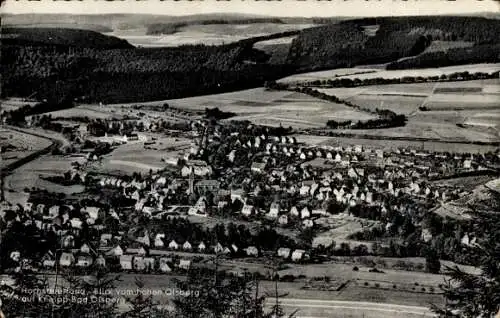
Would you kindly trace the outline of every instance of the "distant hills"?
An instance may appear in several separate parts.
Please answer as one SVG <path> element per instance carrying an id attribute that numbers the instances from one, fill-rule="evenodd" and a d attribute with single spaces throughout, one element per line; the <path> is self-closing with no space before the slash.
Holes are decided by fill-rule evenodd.
<path id="1" fill-rule="evenodd" d="M 474 43 L 473 47 L 465 49 L 450 49 L 445 53 L 429 55 L 439 57 L 432 66 L 468 63 L 468 59 L 476 61 L 477 54 L 487 59 L 481 62 L 491 62 L 499 57 L 493 53 L 498 52 L 498 44 L 500 44 L 500 20 L 475 17 L 437 16 L 435 17 L 388 17 L 355 19 L 304 30 L 291 44 L 287 63 L 295 65 L 301 70 L 321 69 L 347 67 L 363 64 L 376 64 L 393 62 L 392 68 L 398 68 L 397 60 L 406 57 L 418 56 L 434 41 L 446 41 L 450 42 L 465 41 Z M 412 64 L 412 59 L 405 59 L 403 68 L 426 67 L 425 63 Z M 456 53 L 460 52 L 462 58 L 454 60 L 445 58 Z"/>
<path id="2" fill-rule="evenodd" d="M 262 86 L 264 82 L 300 72 L 370 64 L 386 64 L 388 68 L 414 68 L 500 61 L 500 20 L 480 17 L 456 16 L 424 17 L 390 17 L 355 19 L 319 18 L 277 18 L 231 15 L 197 15 L 186 17 L 135 15 L 106 15 L 102 16 L 78 15 L 7 16 L 2 22 L 19 25 L 2 28 L 1 64 L 3 96 L 31 96 L 56 102 L 69 99 L 90 102 L 134 102 L 178 98 Z M 166 48 L 136 48 L 124 40 L 94 31 L 121 28 L 147 27 L 156 24 L 158 33 L 176 32 L 176 26 L 186 24 L 220 23 L 224 24 L 263 23 L 308 23 L 321 24 L 315 27 L 248 39 L 220 46 L 190 45 Z M 291 41 L 275 44 L 268 50 L 255 49 L 254 43 L 282 37 L 294 37 Z M 73 22 L 80 28 L 19 27 L 24 24 L 34 25 L 67 26 Z"/>
<path id="3" fill-rule="evenodd" d="M 45 45 L 64 46 L 81 47 L 105 49 L 119 49 L 134 48 L 127 41 L 116 37 L 104 35 L 98 32 L 87 30 L 77 29 L 38 27 L 4 27 L 1 31 L 1 36 L 0 40 L 2 45 L 19 45 L 23 46 L 36 45 Z"/>

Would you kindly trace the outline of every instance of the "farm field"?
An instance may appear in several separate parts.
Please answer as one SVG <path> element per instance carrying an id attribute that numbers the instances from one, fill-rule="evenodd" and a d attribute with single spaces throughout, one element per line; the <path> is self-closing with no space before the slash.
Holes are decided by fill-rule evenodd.
<path id="1" fill-rule="evenodd" d="M 32 101 L 27 101 L 21 98 L 9 97 L 10 98 L 0 100 L 0 109 L 2 112 L 5 111 L 10 111 L 15 110 L 26 105 L 32 106 L 36 104 L 38 102 Z"/>
<path id="2" fill-rule="evenodd" d="M 407 126 L 388 129 L 356 130 L 355 133 L 377 136 L 408 137 L 417 137 L 459 141 L 476 141 L 489 142 L 498 140 L 498 131 L 487 129 L 489 127 L 496 128 L 499 122 L 500 94 L 496 93 L 495 88 L 500 85 L 500 79 L 481 80 L 437 83 L 425 83 L 386 85 L 377 85 L 355 88 L 342 88 L 318 89 L 322 92 L 340 97 L 360 106 L 373 111 L 377 108 L 388 109 L 408 116 Z M 467 128 L 457 126 L 457 124 L 465 124 Z M 419 107 L 425 107 L 427 111 L 421 111 Z M 487 115 L 483 114 L 486 109 Z"/>
<path id="3" fill-rule="evenodd" d="M 29 195 L 23 191 L 25 187 L 30 188 L 34 187 L 49 190 L 47 191 L 69 194 L 82 192 L 85 187 L 77 185 L 69 187 L 60 185 L 41 179 L 39 175 L 61 175 L 71 169 L 71 162 L 77 161 L 82 163 L 84 159 L 75 157 L 64 157 L 47 155 L 39 158 L 24 165 L 17 169 L 11 174 L 5 177 L 5 186 L 7 190 L 12 190 L 15 192 L 7 191 L 5 192 L 6 200 L 12 203 L 24 202 Z"/>
<path id="4" fill-rule="evenodd" d="M 118 37 L 127 40 L 131 45 L 146 47 L 173 47 L 183 45 L 192 45 L 196 44 L 213 45 L 220 45 L 238 41 L 247 38 L 261 36 L 288 31 L 305 29 L 314 26 L 314 24 L 286 24 L 264 23 L 256 23 L 252 24 L 221 24 L 199 25 L 189 25 L 181 28 L 173 34 L 151 35 L 146 34 L 146 28 L 142 28 L 123 30 L 118 30 L 104 34 Z"/>
<path id="5" fill-rule="evenodd" d="M 421 54 L 425 53 L 434 52 L 439 52 L 446 51 L 450 49 L 459 48 L 465 48 L 474 46 L 474 42 L 460 41 L 432 41 L 431 43 Z"/>
<path id="6" fill-rule="evenodd" d="M 153 145 L 149 145 L 147 150 L 143 142 L 131 142 L 120 146 L 109 154 L 104 156 L 100 164 L 93 167 L 94 171 L 102 173 L 108 173 L 120 171 L 148 173 L 151 168 L 154 171 L 162 169 L 167 165 L 161 160 L 170 156 L 177 156 L 180 151 L 188 151 L 191 144 L 189 140 L 184 138 L 174 138 L 165 137 L 157 139 Z"/>
<path id="7" fill-rule="evenodd" d="M 498 147 L 487 145 L 464 144 L 456 143 L 449 143 L 437 141 L 424 141 L 392 140 L 357 138 L 343 137 L 333 137 L 296 134 L 295 136 L 299 142 L 303 142 L 307 144 L 325 146 L 353 146 L 358 145 L 389 150 L 394 150 L 398 148 L 403 148 L 410 147 L 414 149 L 420 149 L 428 151 L 447 152 L 452 152 L 461 153 L 465 152 L 478 153 L 484 153 L 497 150 Z"/>
<path id="8" fill-rule="evenodd" d="M 82 117 L 87 117 L 90 119 L 108 119 L 113 118 L 122 119 L 122 115 L 118 113 L 113 109 L 103 106 L 103 107 L 96 106 L 82 105 L 73 108 L 56 111 L 47 113 L 47 115 L 51 115 L 54 118 L 59 118 Z"/>
<path id="9" fill-rule="evenodd" d="M 361 119 L 365 120 L 375 118 L 373 115 L 355 110 L 344 105 L 327 102 L 300 93 L 284 91 L 268 91 L 263 88 L 259 88 L 235 92 L 215 95 L 210 95 L 167 101 L 171 106 L 194 110 L 202 110 L 207 107 L 211 108 L 216 107 L 223 111 L 230 111 L 239 115 L 229 120 L 249 120 L 257 124 L 276 126 L 282 125 L 303 128 L 324 127 L 329 119 L 344 120 L 357 120 Z"/>
<path id="10" fill-rule="evenodd" d="M 387 79 L 396 78 L 401 78 L 407 76 L 419 77 L 440 76 L 444 74 L 451 74 L 457 72 L 481 72 L 490 73 L 500 70 L 500 63 L 492 63 L 488 64 L 472 64 L 455 66 L 451 66 L 439 68 L 414 69 L 402 70 L 365 69 L 361 68 L 341 69 L 327 71 L 315 72 L 293 75 L 279 80 L 278 82 L 285 83 L 294 83 L 302 81 L 333 79 L 336 75 L 338 76 L 343 75 L 343 77 L 353 79 L 357 78 L 361 80 L 365 79 L 378 78 L 378 77 Z M 363 74 L 362 72 L 368 72 Z"/>
<path id="11" fill-rule="evenodd" d="M 479 186 L 485 184 L 490 181 L 495 179 L 495 176 L 483 175 L 481 176 L 475 176 L 459 177 L 455 178 L 438 180 L 432 181 L 433 184 L 439 185 L 452 186 L 452 187 L 457 186 L 463 186 L 466 190 L 470 191 Z"/>
<path id="12" fill-rule="evenodd" d="M 51 145 L 51 141 L 47 139 L 38 137 L 9 129 L 0 129 L 0 145 L 4 150 L 1 155 L 2 159 L 0 163 L 0 167 L 3 167 L 27 156 L 39 150 L 41 150 Z"/>

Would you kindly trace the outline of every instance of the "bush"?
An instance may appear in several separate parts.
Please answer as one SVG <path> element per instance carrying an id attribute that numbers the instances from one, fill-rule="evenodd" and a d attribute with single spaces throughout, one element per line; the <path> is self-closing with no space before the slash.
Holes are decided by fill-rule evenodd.
<path id="1" fill-rule="evenodd" d="M 369 286 L 369 284 L 370 283 L 366 282 L 365 281 L 364 286 Z"/>
<path id="2" fill-rule="evenodd" d="M 375 283 L 375 287 L 379 288 L 380 286 L 380 284 L 379 283 Z"/>
<path id="3" fill-rule="evenodd" d="M 396 289 L 398 287 L 395 285 L 393 285 L 393 289 Z"/>
<path id="4" fill-rule="evenodd" d="M 359 271 L 359 269 L 356 265 L 354 268 L 353 266 L 353 271 Z"/>

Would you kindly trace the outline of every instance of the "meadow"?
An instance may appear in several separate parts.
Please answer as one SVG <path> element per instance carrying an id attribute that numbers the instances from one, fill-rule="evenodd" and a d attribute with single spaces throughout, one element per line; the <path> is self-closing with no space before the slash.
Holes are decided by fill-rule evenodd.
<path id="1" fill-rule="evenodd" d="M 226 44 L 239 41 L 248 38 L 295 30 L 300 30 L 314 26 L 314 24 L 296 24 L 292 23 L 288 24 L 270 23 L 253 23 L 251 24 L 210 24 L 204 25 L 194 24 L 181 27 L 174 33 L 153 35 L 147 34 L 147 28 L 142 28 L 115 30 L 104 34 L 118 37 L 126 40 L 131 44 L 135 46 L 148 47 L 172 47 L 184 45 L 204 44 L 205 45 L 217 45 Z"/>
<path id="2" fill-rule="evenodd" d="M 158 134 L 157 139 L 153 145 L 149 145 L 146 150 L 144 142 L 132 142 L 119 146 L 111 153 L 103 157 L 101 163 L 94 165 L 92 170 L 101 173 L 109 173 L 126 172 L 130 174 L 133 172 L 148 173 L 150 169 L 154 171 L 162 169 L 167 165 L 161 160 L 170 156 L 178 156 L 180 152 L 188 151 L 191 144 L 189 140 L 184 138 L 180 138 L 160 137 Z M 148 139 L 151 140 L 151 134 Z"/>
<path id="3" fill-rule="evenodd" d="M 8 129 L 0 129 L 0 145 L 5 149 L 2 153 L 2 159 L 0 165 L 0 167 L 3 167 L 18 160 L 47 147 L 51 144 L 50 140 Z"/>
<path id="4" fill-rule="evenodd" d="M 287 83 L 294 83 L 302 81 L 320 80 L 333 79 L 340 76 L 347 78 L 353 79 L 357 78 L 361 80 L 367 79 L 380 78 L 388 79 L 408 77 L 425 77 L 438 76 L 467 71 L 471 73 L 477 72 L 492 73 L 500 70 L 500 63 L 486 63 L 484 64 L 471 64 L 434 68 L 413 69 L 399 70 L 391 70 L 364 68 L 358 67 L 347 69 L 337 69 L 328 71 L 312 72 L 294 75 L 281 79 L 276 82 Z"/>

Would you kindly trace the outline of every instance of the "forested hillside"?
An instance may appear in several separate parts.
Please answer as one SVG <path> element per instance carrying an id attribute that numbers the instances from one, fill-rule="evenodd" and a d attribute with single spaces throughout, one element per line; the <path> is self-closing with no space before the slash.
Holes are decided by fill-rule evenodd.
<path id="1" fill-rule="evenodd" d="M 41 28 L 19 27 L 5 27 L 1 29 L 1 45 L 21 45 L 25 46 L 36 45 L 56 45 L 105 49 L 118 49 L 131 48 L 134 47 L 125 40 L 110 36 L 104 35 L 98 32 L 80 29 L 54 28 Z"/>
<path id="2" fill-rule="evenodd" d="M 311 70 L 367 64 L 385 63 L 392 62 L 400 58 L 421 54 L 434 40 L 461 41 L 469 41 L 481 46 L 481 49 L 491 51 L 500 41 L 500 20 L 472 17 L 460 17 L 444 16 L 442 17 L 409 17 L 369 18 L 344 21 L 334 25 L 327 25 L 305 30 L 292 42 L 287 62 L 298 66 L 299 70 Z M 411 67 L 411 62 L 407 62 L 406 66 Z"/>
<path id="3" fill-rule="evenodd" d="M 290 31 L 248 39 L 221 46 L 183 46 L 175 48 L 135 48 L 123 40 L 90 31 L 80 30 L 40 28 L 3 28 L 2 33 L 1 62 L 2 84 L 2 96 L 27 96 L 55 101 L 76 99 L 81 101 L 110 103 L 117 102 L 134 102 L 178 98 L 262 86 L 265 82 L 303 71 L 377 63 L 390 63 L 388 68 L 409 68 L 499 61 L 500 33 L 500 20 L 468 17 L 403 17 L 399 18 L 377 18 L 350 20 L 299 31 Z M 434 40 L 451 42 L 456 41 L 468 42 L 468 47 L 453 47 L 445 51 L 425 51 Z M 252 47 L 257 42 L 291 36 L 295 37 L 291 44 L 276 44 L 261 51 Z"/>
<path id="4" fill-rule="evenodd" d="M 191 25 L 202 25 L 225 24 L 233 24 L 237 25 L 248 24 L 263 23 L 284 24 L 285 22 L 278 18 L 227 18 L 223 19 L 219 18 L 220 19 L 212 19 L 196 21 L 184 22 L 158 23 L 148 25 L 146 34 L 154 35 L 157 34 L 172 34 L 177 32 L 180 28 L 185 27 Z"/>
<path id="5" fill-rule="evenodd" d="M 212 93 L 261 85 L 265 80 L 289 74 L 290 70 L 284 65 L 271 66 L 264 63 L 245 63 L 257 57 L 264 60 L 266 55 L 258 54 L 248 45 L 229 45 L 225 46 L 186 46 L 177 48 L 123 49 L 104 50 L 85 48 L 37 46 L 2 46 L 3 96 L 29 96 L 35 94 L 37 98 L 60 100 L 70 97 L 91 102 L 126 102 L 176 98 L 200 94 Z"/>

